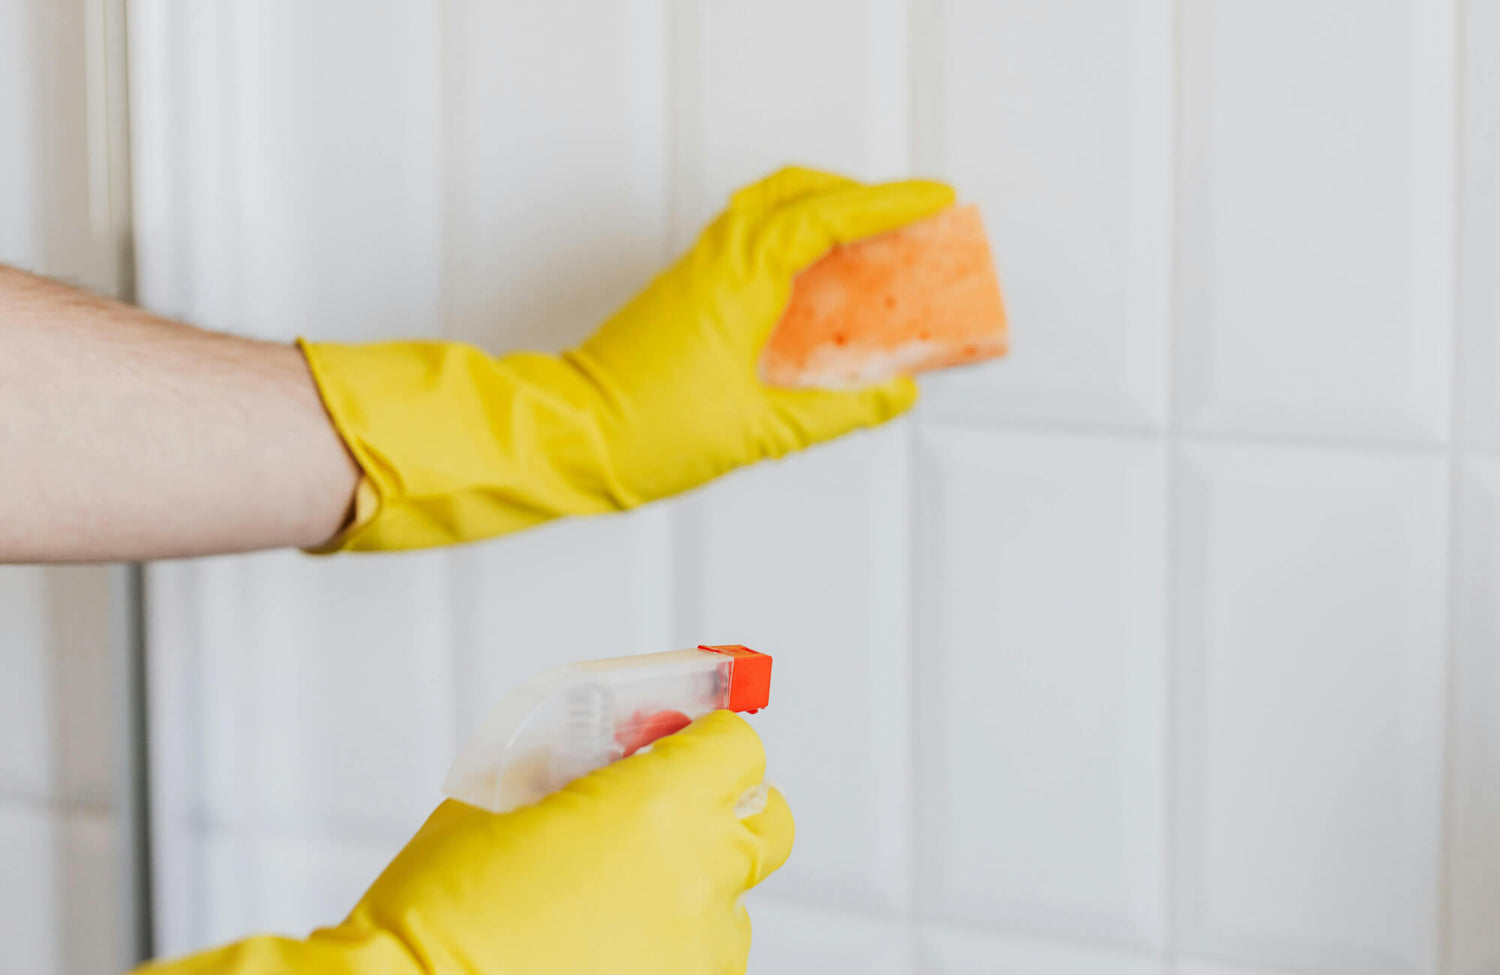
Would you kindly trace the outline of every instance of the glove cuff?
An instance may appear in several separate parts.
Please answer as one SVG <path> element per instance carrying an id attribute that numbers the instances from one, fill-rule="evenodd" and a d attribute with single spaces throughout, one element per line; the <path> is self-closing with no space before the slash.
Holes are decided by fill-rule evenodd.
<path id="1" fill-rule="evenodd" d="M 470 345 L 447 342 L 403 342 L 350 345 L 299 342 L 328 414 L 363 473 L 350 522 L 336 537 L 311 552 L 412 549 L 471 541 L 529 527 L 560 516 L 609 512 L 637 504 L 618 484 L 599 427 L 601 410 L 596 387 L 572 365 L 552 355 L 520 354 L 497 359 Z"/>

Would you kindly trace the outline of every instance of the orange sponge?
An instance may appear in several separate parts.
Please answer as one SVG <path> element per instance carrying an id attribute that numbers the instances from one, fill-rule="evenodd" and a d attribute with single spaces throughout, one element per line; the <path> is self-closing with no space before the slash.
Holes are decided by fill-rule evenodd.
<path id="1" fill-rule="evenodd" d="M 999 287 L 978 207 L 954 207 L 897 231 L 838 247 L 797 276 L 788 307 L 762 353 L 760 372 L 764 382 L 779 387 L 852 388 L 907 374 L 1003 356 L 1008 348 L 1007 323 Z"/>

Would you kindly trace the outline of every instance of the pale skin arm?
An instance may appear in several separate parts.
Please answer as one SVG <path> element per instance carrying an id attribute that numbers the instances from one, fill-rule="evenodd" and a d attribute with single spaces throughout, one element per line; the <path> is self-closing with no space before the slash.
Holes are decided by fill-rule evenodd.
<path id="1" fill-rule="evenodd" d="M 210 333 L 14 269 L 0 267 L 0 562 L 86 562 L 164 558 L 322 544 L 337 532 L 348 516 L 359 474 L 324 410 L 305 361 L 295 346 Z"/>

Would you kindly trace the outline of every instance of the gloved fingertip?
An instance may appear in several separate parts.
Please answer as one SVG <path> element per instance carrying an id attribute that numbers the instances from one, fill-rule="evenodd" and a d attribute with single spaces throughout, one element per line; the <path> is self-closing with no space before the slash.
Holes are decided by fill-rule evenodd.
<path id="1" fill-rule="evenodd" d="M 891 232 L 941 211 L 955 202 L 954 188 L 933 180 L 907 180 L 875 185 L 853 184 L 812 193 L 767 212 L 762 226 L 746 238 L 756 257 L 751 263 L 765 263 L 787 273 L 799 272 L 826 254 L 832 247 Z"/>
<path id="2" fill-rule="evenodd" d="M 847 242 L 896 230 L 910 223 L 929 217 L 954 204 L 956 197 L 955 188 L 943 182 L 925 179 L 912 179 L 854 188 L 830 197 L 827 219 L 841 244 Z"/>
<path id="3" fill-rule="evenodd" d="M 891 192 L 899 193 L 906 197 L 910 206 L 915 210 L 933 213 L 953 205 L 956 200 L 956 192 L 953 186 L 943 181 L 928 179 L 912 179 L 883 185 Z"/>
<path id="4" fill-rule="evenodd" d="M 857 185 L 856 181 L 841 175 L 805 167 L 792 165 L 784 167 L 755 183 L 741 188 L 731 196 L 731 208 L 740 211 L 764 211 L 813 193 Z"/>
<path id="5" fill-rule="evenodd" d="M 741 821 L 757 839 L 757 855 L 749 883 L 750 888 L 757 885 L 782 866 L 791 854 L 795 839 L 795 822 L 788 804 L 780 789 L 769 787 L 765 810 Z"/>
<path id="6" fill-rule="evenodd" d="M 765 753 L 759 737 L 749 723 L 737 714 L 724 710 L 716 710 L 699 718 L 687 727 L 654 742 L 650 752 L 625 760 L 632 761 L 637 757 L 651 762 L 668 763 L 673 766 L 674 779 L 684 783 L 695 792 L 707 794 L 715 801 L 732 806 L 746 789 L 764 779 Z"/>
<path id="7" fill-rule="evenodd" d="M 908 411 L 916 404 L 920 394 L 918 383 L 911 376 L 899 376 L 864 393 L 873 399 L 873 412 L 878 413 L 880 422 L 891 419 Z"/>

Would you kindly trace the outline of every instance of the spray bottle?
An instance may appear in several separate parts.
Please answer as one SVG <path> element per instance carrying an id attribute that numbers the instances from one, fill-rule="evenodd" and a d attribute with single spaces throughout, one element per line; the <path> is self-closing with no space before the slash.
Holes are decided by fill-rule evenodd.
<path id="1" fill-rule="evenodd" d="M 538 800 L 584 774 L 630 755 L 715 709 L 754 713 L 768 704 L 772 657 L 739 645 L 717 646 L 701 645 L 697 648 L 576 663 L 546 671 L 507 695 L 460 754 L 444 782 L 444 792 L 451 797 L 496 813 L 506 812 Z M 764 786 L 741 799 L 742 814 L 749 815 L 764 807 Z"/>

